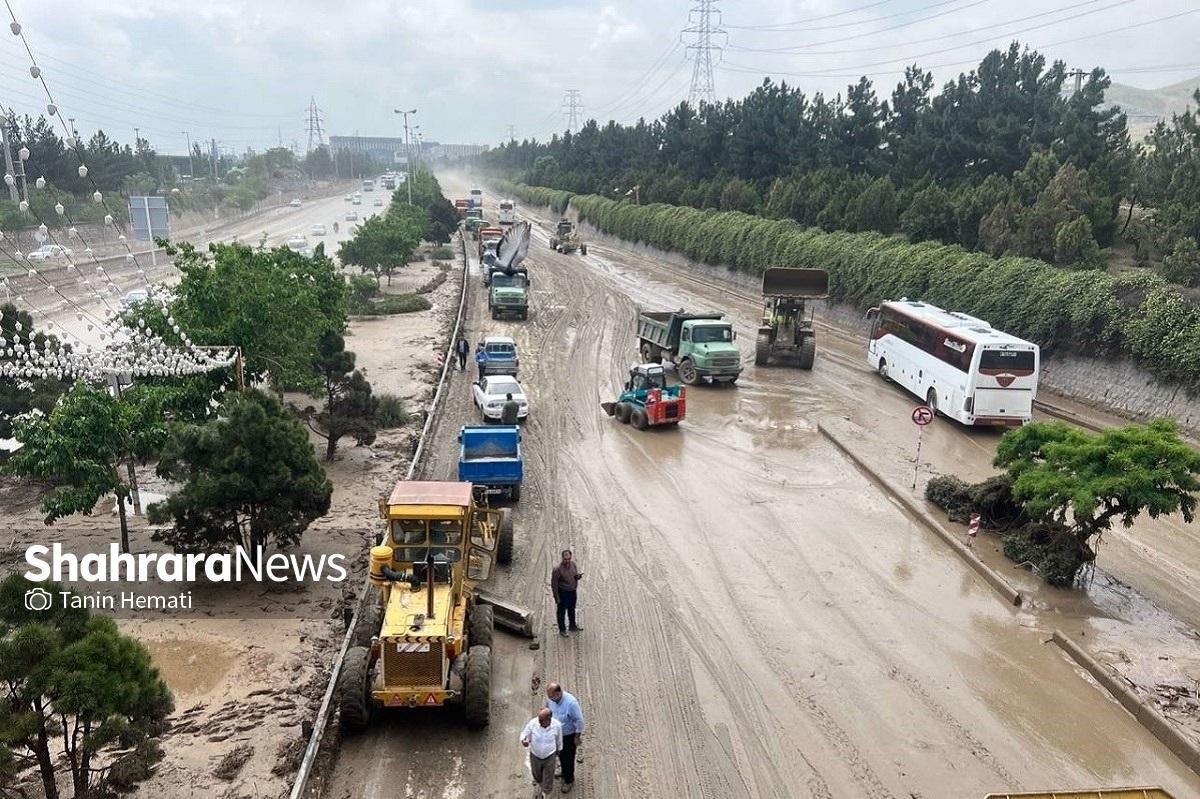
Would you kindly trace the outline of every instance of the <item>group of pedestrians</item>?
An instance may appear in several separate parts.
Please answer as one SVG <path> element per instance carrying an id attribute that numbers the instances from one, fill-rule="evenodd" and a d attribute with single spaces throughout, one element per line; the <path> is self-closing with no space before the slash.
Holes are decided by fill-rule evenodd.
<path id="1" fill-rule="evenodd" d="M 546 797 L 553 791 L 556 763 L 561 765 L 562 793 L 568 793 L 574 788 L 575 768 L 584 729 L 584 718 L 578 699 L 556 683 L 549 683 L 543 708 L 527 723 L 520 736 L 520 743 L 529 750 L 529 765 L 537 797 Z"/>

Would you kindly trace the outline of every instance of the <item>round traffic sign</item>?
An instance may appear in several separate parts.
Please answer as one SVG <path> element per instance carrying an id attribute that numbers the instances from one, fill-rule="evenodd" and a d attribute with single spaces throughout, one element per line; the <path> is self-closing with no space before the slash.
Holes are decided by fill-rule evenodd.
<path id="1" fill-rule="evenodd" d="M 911 415 L 912 421 L 919 426 L 925 426 L 931 423 L 934 418 L 934 413 L 933 409 L 925 405 L 921 405 L 914 407 Z"/>

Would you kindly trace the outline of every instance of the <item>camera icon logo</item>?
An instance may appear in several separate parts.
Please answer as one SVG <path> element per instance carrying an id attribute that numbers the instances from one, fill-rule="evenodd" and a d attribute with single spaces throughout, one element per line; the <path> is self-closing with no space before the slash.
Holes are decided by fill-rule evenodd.
<path id="1" fill-rule="evenodd" d="M 26 610 L 38 611 L 38 612 L 47 610 L 53 605 L 53 595 L 46 590 L 40 587 L 36 587 L 25 592 L 24 601 Z"/>

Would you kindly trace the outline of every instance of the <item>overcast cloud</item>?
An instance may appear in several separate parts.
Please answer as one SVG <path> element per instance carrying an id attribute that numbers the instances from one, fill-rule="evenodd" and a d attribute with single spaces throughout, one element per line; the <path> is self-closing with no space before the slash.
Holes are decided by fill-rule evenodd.
<path id="1" fill-rule="evenodd" d="M 59 104 L 84 134 L 101 127 L 121 141 L 131 140 L 135 126 L 163 152 L 184 152 L 184 130 L 194 139 L 214 137 L 237 150 L 296 142 L 306 147 L 305 111 L 311 96 L 322 110 L 326 134 L 396 135 L 402 127 L 392 108 L 418 108 L 417 120 L 427 141 L 496 143 L 513 124 L 519 137 L 545 137 L 562 126 L 561 101 L 566 87 L 581 89 L 587 116 L 624 121 L 656 116 L 687 96 L 692 69 L 680 40 L 692 3 L 673 0 L 524 0 L 437 0 L 432 2 L 295 0 L 11 0 Z M 1077 41 L 1067 41 L 1200 8 L 1194 0 L 812 0 L 725 0 L 720 3 L 729 46 L 715 75 L 718 96 L 741 96 L 769 74 L 829 96 L 843 90 L 852 75 L 870 73 L 881 95 L 889 94 L 906 59 L 934 69 L 939 84 L 1015 37 L 1074 67 L 1106 66 L 1120 82 L 1151 88 L 1200 75 L 1200 13 Z M 45 106 L 18 39 L 10 34 L 0 46 L 2 104 L 35 114 Z M 801 47 L 821 53 L 768 53 L 761 50 Z M 804 30 L 751 30 L 791 23 Z"/>

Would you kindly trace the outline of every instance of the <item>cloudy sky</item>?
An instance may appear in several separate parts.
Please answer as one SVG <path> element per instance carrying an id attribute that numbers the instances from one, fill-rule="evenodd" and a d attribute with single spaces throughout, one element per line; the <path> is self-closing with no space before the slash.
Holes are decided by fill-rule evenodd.
<path id="1" fill-rule="evenodd" d="M 101 127 L 122 142 L 132 140 L 135 126 L 163 152 L 184 152 L 185 130 L 195 139 L 212 137 L 237 151 L 276 144 L 307 146 L 306 107 L 314 96 L 329 134 L 396 135 L 402 128 L 393 108 L 415 108 L 426 141 L 496 143 L 512 124 L 518 137 L 545 136 L 563 127 L 563 90 L 579 88 L 587 116 L 624 121 L 656 116 L 687 97 L 693 69 L 687 53 L 690 0 L 208 0 L 10 0 L 59 105 L 84 134 Z M 1117 81 L 1149 88 L 1200 76 L 1200 1 L 1188 0 L 719 0 L 724 47 L 714 76 L 718 97 L 741 96 L 768 74 L 828 95 L 842 91 L 853 75 L 868 74 L 886 96 L 906 62 L 932 68 L 939 83 L 970 67 L 988 50 L 1017 38 L 1074 67 L 1105 66 Z M 23 113 L 45 109 L 39 86 L 30 77 L 28 57 L 16 36 L 0 39 L 0 103 Z"/>

